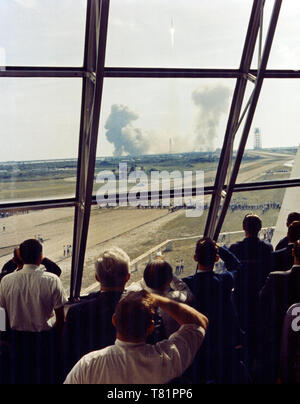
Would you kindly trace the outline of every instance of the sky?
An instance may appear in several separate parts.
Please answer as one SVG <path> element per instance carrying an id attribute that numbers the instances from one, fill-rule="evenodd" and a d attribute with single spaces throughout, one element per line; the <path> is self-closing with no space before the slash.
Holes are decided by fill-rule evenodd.
<path id="1" fill-rule="evenodd" d="M 97 155 L 102 156 L 123 154 L 142 150 L 146 153 L 168 152 L 171 146 L 173 152 L 215 149 L 222 146 L 230 104 L 236 81 L 232 79 L 105 79 L 103 94 Z M 111 0 L 106 60 L 106 66 L 151 67 L 238 68 L 253 0 Z M 76 158 L 78 149 L 82 83 L 80 79 L 62 79 L 0 78 L 0 161 L 64 158 Z M 0 0 L 0 66 L 66 66 L 74 67 L 82 66 L 86 11 L 86 0 Z M 253 148 L 254 127 L 260 127 L 263 147 L 295 146 L 299 144 L 299 122 L 300 80 L 265 80 L 251 130 L 247 147 Z M 300 69 L 299 21 L 300 17 L 300 0 L 283 0 L 279 22 L 270 57 L 268 67 L 274 69 Z M 266 0 L 264 23 L 264 38 L 274 0 Z M 247 96 L 251 94 L 253 83 L 247 85 Z M 252 67 L 256 69 L 257 53 Z"/>

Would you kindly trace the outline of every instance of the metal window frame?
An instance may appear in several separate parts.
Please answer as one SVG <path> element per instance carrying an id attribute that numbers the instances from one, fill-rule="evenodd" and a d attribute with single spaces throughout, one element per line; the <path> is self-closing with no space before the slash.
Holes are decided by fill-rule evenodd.
<path id="1" fill-rule="evenodd" d="M 82 78 L 82 102 L 76 192 L 75 198 L 45 200 L 22 202 L 0 203 L 0 211 L 10 211 L 60 208 L 61 207 L 75 207 L 72 267 L 71 275 L 70 296 L 71 300 L 76 299 L 80 293 L 90 216 L 91 205 L 96 204 L 96 196 L 92 197 L 100 111 L 104 78 L 232 78 L 237 80 L 229 115 L 215 183 L 213 186 L 205 187 L 204 195 L 212 195 L 205 231 L 206 235 L 216 238 L 222 226 L 233 192 L 295 187 L 300 187 L 300 178 L 288 180 L 235 184 L 250 127 L 251 117 L 254 113 L 263 79 L 300 79 L 300 71 L 286 69 L 280 70 L 267 70 L 267 57 L 270 51 L 282 0 L 275 0 L 273 13 L 263 55 L 259 55 L 258 70 L 250 68 L 257 39 L 261 50 L 262 44 L 262 12 L 265 0 L 254 0 L 239 69 L 218 69 L 109 67 L 105 67 L 105 54 L 110 0 L 88 0 L 87 5 L 84 63 L 82 68 L 70 67 L 45 67 L 9 66 L 0 70 L 0 78 L 30 77 L 37 78 Z M 243 138 L 238 153 L 239 157 L 234 166 L 228 185 L 226 179 L 230 171 L 233 141 L 236 130 L 247 110 L 247 128 L 243 132 Z M 247 108 L 241 113 L 241 109 L 245 94 L 246 85 L 249 80 L 253 82 L 256 88 Z M 222 202 L 221 191 L 225 191 L 227 195 L 218 221 L 218 212 Z M 191 188 L 188 192 L 192 195 L 196 195 L 196 188 Z M 159 199 L 164 198 L 160 192 Z M 148 200 L 152 196 L 148 192 Z"/>
<path id="2" fill-rule="evenodd" d="M 282 0 L 275 0 L 271 18 L 265 43 L 262 56 L 260 62 L 260 67 L 256 78 L 255 85 L 243 131 L 233 168 L 231 173 L 229 182 L 226 191 L 226 195 L 218 222 L 214 229 L 213 239 L 214 237 L 215 241 L 218 237 L 224 222 L 226 214 L 230 204 L 235 183 L 237 178 L 244 153 L 250 130 L 263 83 L 270 53 L 281 8 Z"/>

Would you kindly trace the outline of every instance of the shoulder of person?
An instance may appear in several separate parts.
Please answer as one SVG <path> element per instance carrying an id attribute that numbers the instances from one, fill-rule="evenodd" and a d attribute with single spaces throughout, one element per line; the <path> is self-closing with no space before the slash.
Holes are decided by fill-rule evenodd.
<path id="1" fill-rule="evenodd" d="M 2 286 L 3 285 L 8 284 L 13 282 L 20 277 L 21 271 L 16 271 L 18 272 L 14 272 L 7 274 L 4 275 L 1 281 Z"/>
<path id="2" fill-rule="evenodd" d="M 214 273 L 214 277 L 218 282 L 223 283 L 228 283 L 228 282 L 232 283 L 234 281 L 234 277 L 233 274 L 228 271 L 225 271 L 221 273 Z"/>
<path id="3" fill-rule="evenodd" d="M 292 270 L 287 270 L 289 271 L 274 271 L 269 274 L 269 278 L 271 279 L 275 279 L 284 277 L 288 276 L 292 274 Z"/>
<path id="4" fill-rule="evenodd" d="M 244 244 L 245 240 L 246 239 L 239 241 L 230 245 L 228 249 L 232 252 L 232 250 L 238 249 L 239 248 Z"/>
<path id="5" fill-rule="evenodd" d="M 51 279 L 57 281 L 61 282 L 60 281 L 60 278 L 55 274 L 51 272 L 47 271 L 42 267 L 40 267 L 36 270 L 42 272 L 42 276 L 47 279 Z"/>
<path id="6" fill-rule="evenodd" d="M 67 321 L 71 319 L 69 318 L 77 318 L 75 317 L 80 316 L 85 313 L 86 313 L 86 309 L 87 311 L 91 301 L 92 300 L 86 300 L 88 301 L 84 301 L 76 303 L 70 305 L 67 312 L 66 319 Z"/>
<path id="7" fill-rule="evenodd" d="M 219 274 L 216 275 L 220 276 L 221 279 L 234 279 L 234 277 L 233 275 L 230 271 L 226 270 L 225 271 Z"/>

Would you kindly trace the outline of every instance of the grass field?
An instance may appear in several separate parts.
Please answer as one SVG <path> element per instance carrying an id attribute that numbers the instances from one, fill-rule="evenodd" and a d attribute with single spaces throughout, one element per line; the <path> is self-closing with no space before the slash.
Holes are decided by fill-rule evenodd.
<path id="1" fill-rule="evenodd" d="M 62 178 L 63 173 L 57 174 L 53 173 L 53 179 L 50 172 L 46 170 L 44 178 L 42 178 L 42 168 L 40 175 L 31 180 L 30 171 L 24 173 L 24 181 L 21 176 L 15 178 L 12 176 L 10 180 L 2 180 L 0 175 L 0 202 L 9 201 L 24 201 L 42 199 L 48 199 L 68 197 L 74 197 L 76 186 L 76 169 L 68 171 L 65 178 Z M 238 181 L 241 182 L 257 180 L 260 176 L 262 181 L 267 180 L 273 180 L 276 176 L 280 178 L 288 178 L 290 170 L 283 165 L 293 157 L 290 155 L 285 156 L 281 154 L 259 156 L 254 154 L 251 159 L 247 159 L 243 160 L 239 173 Z M 179 159 L 172 156 L 164 160 L 162 159 L 154 159 L 155 163 L 150 161 L 148 156 L 145 162 L 140 161 L 141 167 L 150 179 L 151 170 L 172 172 L 177 170 L 181 172 L 186 171 L 204 171 L 205 185 L 212 185 L 214 182 L 218 164 L 218 159 L 210 162 L 200 162 L 193 158 L 189 160 L 186 156 Z M 273 175 L 266 171 L 271 171 L 288 170 L 288 173 L 276 173 Z M 118 173 L 118 165 L 106 168 Z M 99 184 L 94 183 L 94 195 L 99 188 Z M 95 173 L 96 176 L 104 168 L 97 167 Z M 132 165 L 134 163 L 128 163 L 128 170 Z"/>
<path id="2" fill-rule="evenodd" d="M 32 200 L 57 198 L 66 197 L 74 197 L 76 184 L 75 182 L 69 182 L 62 179 L 44 179 L 44 180 L 17 182 L 9 183 L 11 182 L 0 182 L 0 202 L 13 200 L 14 201 L 22 200 L 23 201 Z"/>

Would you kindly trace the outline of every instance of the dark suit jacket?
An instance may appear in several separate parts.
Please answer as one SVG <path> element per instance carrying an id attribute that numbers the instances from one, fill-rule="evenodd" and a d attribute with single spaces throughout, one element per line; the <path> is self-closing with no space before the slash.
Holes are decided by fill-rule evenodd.
<path id="1" fill-rule="evenodd" d="M 212 271 L 198 271 L 195 275 L 182 279 L 188 285 L 195 297 L 195 306 L 199 311 L 207 316 L 210 322 L 209 329 L 205 340 L 214 340 L 214 344 L 218 344 L 221 348 L 232 343 L 226 343 L 228 331 L 235 322 L 234 311 L 231 298 L 234 285 L 234 277 L 232 273 L 228 271 L 219 274 Z M 227 269 L 233 272 L 240 270 L 240 261 L 225 247 L 219 247 L 219 253 L 220 257 L 224 262 Z M 218 342 L 214 339 L 218 335 Z M 223 337 L 223 329 L 226 335 Z"/>
<path id="2" fill-rule="evenodd" d="M 287 247 L 289 243 L 288 238 L 287 236 L 285 237 L 279 241 L 275 249 L 276 251 L 279 250 L 280 250 Z"/>
<path id="3" fill-rule="evenodd" d="M 234 299 L 241 325 L 243 329 L 255 328 L 259 317 L 259 291 L 263 286 L 269 273 L 271 272 L 272 266 L 272 255 L 273 247 L 269 244 L 256 237 L 251 238 L 246 238 L 242 241 L 232 245 L 229 250 L 236 255 L 241 262 L 241 268 L 235 273 L 235 286 Z"/>
<path id="4" fill-rule="evenodd" d="M 239 271 L 241 267 L 241 265 L 240 261 L 236 255 L 230 251 L 227 247 L 223 246 L 219 248 L 219 254 L 220 258 L 224 261 L 226 269 L 229 271 L 234 272 L 232 273 Z"/>
<path id="5" fill-rule="evenodd" d="M 265 338 L 277 354 L 279 354 L 280 343 L 283 323 L 285 315 L 290 306 L 300 302 L 300 266 L 293 266 L 291 270 L 274 272 L 270 273 L 265 285 L 260 293 L 260 297 L 261 309 L 263 317 L 263 323 L 265 331 Z"/>
<path id="6" fill-rule="evenodd" d="M 63 335 L 63 345 L 65 362 L 64 367 L 66 374 L 74 366 L 81 357 L 90 352 L 101 349 L 107 346 L 114 344 L 116 336 L 115 329 L 112 324 L 112 318 L 117 304 L 123 292 L 100 292 L 95 296 L 93 293 L 93 298 L 73 305 L 68 309 Z"/>
<path id="7" fill-rule="evenodd" d="M 221 274 L 217 274 L 212 271 L 198 271 L 195 275 L 182 279 L 189 287 L 193 293 L 196 301 L 195 308 L 208 317 L 209 321 L 209 329 L 206 338 L 207 339 L 211 338 L 214 344 L 214 348 L 217 354 L 217 344 L 222 349 L 226 338 L 225 334 L 230 333 L 230 324 L 232 323 L 234 316 L 234 312 L 231 300 L 231 295 L 234 284 L 233 275 L 227 271 Z"/>
<path id="8" fill-rule="evenodd" d="M 199 271 L 195 275 L 183 279 L 193 293 L 196 301 L 195 308 L 208 317 L 209 321 L 209 325 L 204 342 L 196 357 L 190 370 L 192 376 L 188 375 L 193 381 L 193 383 L 206 383 L 222 381 L 224 376 L 224 364 L 229 362 L 227 358 L 232 356 L 233 347 L 237 344 L 238 332 L 236 325 L 235 316 L 231 298 L 232 289 L 234 285 L 233 275 L 227 271 L 218 275 L 212 271 Z"/>
<path id="9" fill-rule="evenodd" d="M 294 259 L 293 260 L 292 251 L 293 245 L 292 243 L 287 245 L 288 246 L 280 250 L 278 250 L 272 253 L 272 271 L 286 271 L 292 268 Z"/>
<path id="10" fill-rule="evenodd" d="M 260 299 L 265 311 L 274 316 L 279 323 L 281 323 L 288 309 L 292 304 L 300 302 L 300 266 L 294 266 L 289 271 L 279 271 L 270 273 L 265 285 L 260 293 Z"/>
<path id="11" fill-rule="evenodd" d="M 257 274 L 252 274 L 255 279 L 257 283 L 257 290 L 259 291 L 264 284 L 266 279 L 272 268 L 271 256 L 273 249 L 272 245 L 261 240 L 257 237 L 244 238 L 245 239 L 230 246 L 229 250 L 240 260 L 241 263 L 240 274 L 238 275 L 242 276 L 243 272 L 248 269 Z"/>

